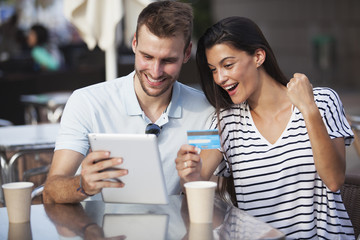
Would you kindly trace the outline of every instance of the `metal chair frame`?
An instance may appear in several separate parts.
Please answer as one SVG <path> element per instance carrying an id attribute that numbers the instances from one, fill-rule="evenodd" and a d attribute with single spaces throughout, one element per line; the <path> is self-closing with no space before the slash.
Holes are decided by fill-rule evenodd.
<path id="1" fill-rule="evenodd" d="M 360 173 L 356 174 L 347 174 L 346 176 L 345 183 L 341 188 L 341 193 L 343 201 L 354 228 L 355 236 L 356 238 L 360 236 L 360 181 Z"/>

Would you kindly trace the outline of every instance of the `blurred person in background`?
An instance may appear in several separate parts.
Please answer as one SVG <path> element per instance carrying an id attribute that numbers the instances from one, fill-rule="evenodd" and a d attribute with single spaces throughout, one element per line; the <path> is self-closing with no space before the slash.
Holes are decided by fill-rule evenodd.
<path id="1" fill-rule="evenodd" d="M 17 56 L 21 55 L 22 51 L 24 51 L 27 46 L 26 45 L 26 38 L 22 30 L 19 29 L 17 25 L 18 21 L 18 15 L 15 13 L 5 22 L 0 26 L 0 61 L 5 61 L 13 57 L 17 57 Z"/>
<path id="2" fill-rule="evenodd" d="M 43 70 L 54 71 L 58 70 L 62 67 L 64 62 L 63 57 L 60 51 L 56 45 L 49 42 L 49 32 L 47 28 L 40 24 L 34 24 L 30 29 L 27 38 L 27 42 L 31 50 L 31 55 L 35 63 L 35 70 Z"/>

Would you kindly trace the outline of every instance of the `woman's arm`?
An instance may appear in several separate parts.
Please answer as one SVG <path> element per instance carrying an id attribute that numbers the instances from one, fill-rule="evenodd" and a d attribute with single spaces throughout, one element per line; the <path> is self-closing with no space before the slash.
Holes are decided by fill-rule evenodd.
<path id="1" fill-rule="evenodd" d="M 303 114 L 308 132 L 313 152 L 315 166 L 321 178 L 329 189 L 334 192 L 340 189 L 341 185 L 344 183 L 345 177 L 346 164 L 345 155 L 345 147 L 344 138 L 339 138 L 331 139 L 326 129 L 324 122 L 323 122 L 318 109 L 317 108 Z"/>
<path id="2" fill-rule="evenodd" d="M 329 189 L 334 192 L 338 190 L 344 182 L 346 165 L 345 156 L 345 149 L 344 138 L 339 138 L 331 139 L 328 133 L 317 106 L 314 100 L 312 86 L 309 82 L 308 78 L 303 74 L 296 73 L 290 81 L 288 85 L 288 95 L 291 101 L 301 112 L 304 118 L 312 148 L 315 166 L 320 177 Z"/>
<path id="3" fill-rule="evenodd" d="M 219 165 L 223 157 L 222 153 L 217 149 L 211 149 L 207 150 L 202 150 L 200 154 L 200 158 L 203 159 L 203 163 L 201 173 L 201 178 L 205 180 L 209 180 L 213 175 L 214 172 Z"/>

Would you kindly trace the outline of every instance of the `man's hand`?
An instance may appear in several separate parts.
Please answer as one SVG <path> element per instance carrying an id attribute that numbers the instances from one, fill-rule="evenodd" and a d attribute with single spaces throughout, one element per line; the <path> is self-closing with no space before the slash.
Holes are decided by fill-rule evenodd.
<path id="1" fill-rule="evenodd" d="M 81 182 L 83 189 L 87 195 L 92 195 L 96 194 L 100 192 L 102 188 L 106 187 L 119 188 L 124 187 L 124 183 L 118 180 L 117 178 L 128 174 L 128 170 L 119 168 L 119 167 L 123 162 L 123 158 L 110 158 L 110 152 L 104 151 L 93 151 L 95 152 L 90 152 L 82 162 L 81 167 L 82 167 L 81 174 Z"/>

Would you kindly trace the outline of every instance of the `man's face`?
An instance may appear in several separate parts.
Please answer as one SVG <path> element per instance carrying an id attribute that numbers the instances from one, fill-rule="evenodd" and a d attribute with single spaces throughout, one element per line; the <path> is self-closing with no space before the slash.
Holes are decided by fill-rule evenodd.
<path id="1" fill-rule="evenodd" d="M 138 36 L 134 36 L 132 44 L 133 51 L 135 54 L 135 67 L 136 75 L 135 80 L 138 80 L 144 92 L 149 96 L 157 97 L 171 91 L 173 83 L 178 79 L 182 65 L 182 64 L 187 62 L 190 56 L 191 50 L 191 43 L 184 53 L 185 42 L 183 36 L 181 35 L 169 38 L 160 38 L 151 33 L 145 25 L 139 27 Z"/>

